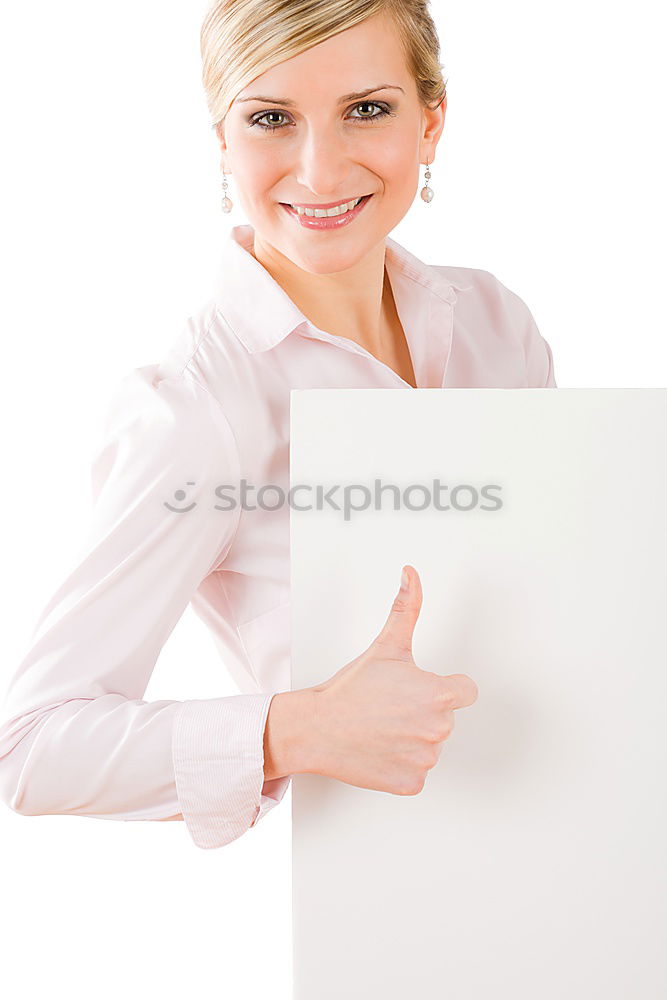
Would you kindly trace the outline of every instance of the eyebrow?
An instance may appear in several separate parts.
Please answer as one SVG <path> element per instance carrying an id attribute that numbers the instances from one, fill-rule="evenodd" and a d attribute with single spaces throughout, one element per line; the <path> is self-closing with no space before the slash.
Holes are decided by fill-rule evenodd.
<path id="1" fill-rule="evenodd" d="M 339 98 L 338 104 L 342 104 L 354 100 L 358 100 L 378 91 L 389 89 L 394 89 L 399 90 L 404 94 L 404 89 L 397 85 L 391 85 L 383 84 L 376 87 L 369 88 L 363 91 L 347 94 Z M 235 103 L 242 103 L 252 101 L 282 105 L 286 107 L 296 107 L 296 102 L 289 99 L 284 99 L 258 95 L 255 95 L 237 99 Z"/>

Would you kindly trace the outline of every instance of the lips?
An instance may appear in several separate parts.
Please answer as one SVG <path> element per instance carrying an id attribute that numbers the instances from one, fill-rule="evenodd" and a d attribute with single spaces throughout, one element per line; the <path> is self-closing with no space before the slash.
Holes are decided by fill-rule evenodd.
<path id="1" fill-rule="evenodd" d="M 373 196 L 366 195 L 348 202 L 344 202 L 334 206 L 335 210 L 330 215 L 326 210 L 309 206 L 301 206 L 295 207 L 287 203 L 280 203 L 287 213 L 304 227 L 311 229 L 332 229 L 346 226 L 356 218 Z M 353 207 L 349 208 L 350 203 Z"/>

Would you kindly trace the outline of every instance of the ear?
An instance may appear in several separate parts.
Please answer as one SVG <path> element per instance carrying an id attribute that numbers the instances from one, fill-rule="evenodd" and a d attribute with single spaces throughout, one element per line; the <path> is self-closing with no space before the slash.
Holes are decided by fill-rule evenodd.
<path id="1" fill-rule="evenodd" d="M 434 161 L 437 145 L 444 128 L 446 110 L 447 106 L 447 96 L 445 95 L 439 105 L 435 109 L 423 108 L 423 130 L 420 145 L 420 161 L 430 163 Z"/>
<path id="2" fill-rule="evenodd" d="M 226 174 L 231 174 L 231 169 L 228 169 L 227 147 L 224 130 L 224 119 L 215 125 L 215 132 L 219 142 L 222 154 L 221 159 L 221 166 L 225 173 Z"/>

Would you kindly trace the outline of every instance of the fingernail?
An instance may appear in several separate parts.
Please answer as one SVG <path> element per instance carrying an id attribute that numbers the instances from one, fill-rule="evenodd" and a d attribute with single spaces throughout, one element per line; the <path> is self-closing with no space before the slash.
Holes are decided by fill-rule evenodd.
<path id="1" fill-rule="evenodd" d="M 401 590 L 407 590 L 409 586 L 409 577 L 406 569 L 403 567 L 401 578 Z"/>

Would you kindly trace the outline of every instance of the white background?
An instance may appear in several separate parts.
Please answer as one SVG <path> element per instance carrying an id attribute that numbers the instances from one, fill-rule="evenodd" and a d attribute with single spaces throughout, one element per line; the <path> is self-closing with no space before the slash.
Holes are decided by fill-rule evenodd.
<path id="1" fill-rule="evenodd" d="M 189 315 L 207 299 L 219 249 L 229 227 L 245 221 L 238 208 L 228 217 L 220 212 L 219 149 L 209 123 L 200 77 L 199 28 L 208 4 L 118 0 L 114 5 L 36 0 L 5 10 L 0 33 L 3 156 L 0 319 L 4 360 L 2 392 L 5 606 L 0 682 L 4 689 L 20 660 L 39 612 L 61 580 L 78 543 L 90 503 L 89 466 L 111 390 L 131 368 L 158 361 Z M 435 199 L 428 207 L 418 198 L 393 237 L 427 262 L 487 268 L 524 299 L 553 350 L 558 387 L 664 386 L 666 369 L 664 294 L 665 173 L 663 52 L 655 2 L 639 0 L 632 5 L 572 0 L 546 7 L 522 0 L 435 3 L 434 7 L 449 94 L 446 126 L 431 173 Z M 188 993 L 288 1000 L 291 981 L 289 791 L 282 804 L 246 835 L 222 850 L 197 850 L 181 823 L 114 823 L 78 817 L 24 817 L 0 810 L 3 975 L 19 998 L 56 986 L 78 997 L 137 996 L 149 989 L 167 999 Z M 188 611 L 166 645 L 145 698 L 198 698 L 236 693 L 200 620 Z"/>

